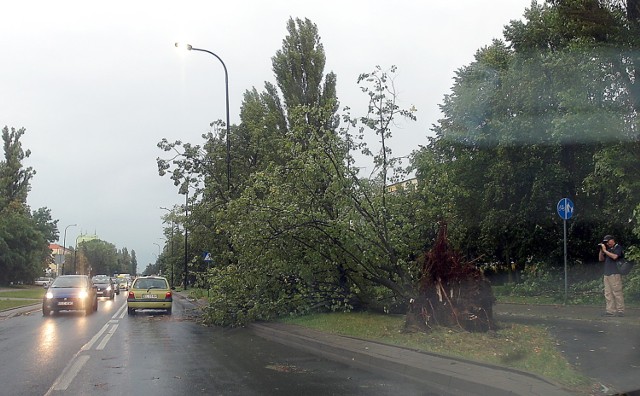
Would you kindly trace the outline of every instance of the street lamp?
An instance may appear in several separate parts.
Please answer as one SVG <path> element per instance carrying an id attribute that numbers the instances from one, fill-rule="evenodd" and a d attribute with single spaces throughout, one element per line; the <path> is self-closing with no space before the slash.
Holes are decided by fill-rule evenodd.
<path id="1" fill-rule="evenodd" d="M 72 226 L 77 226 L 77 224 L 66 225 L 64 232 L 63 245 L 63 252 L 62 269 L 61 273 L 64 274 L 64 263 L 66 256 L 66 237 L 67 229 Z M 58 271 L 58 275 L 60 275 L 61 274 L 60 271 Z"/>
<path id="2" fill-rule="evenodd" d="M 231 173 L 230 156 L 230 128 L 229 105 L 229 95 L 228 78 L 228 74 L 226 66 L 222 59 L 216 54 L 208 50 L 196 48 L 192 47 L 189 43 L 185 47 L 176 42 L 174 47 L 181 48 L 185 48 L 189 51 L 199 51 L 208 53 L 212 55 L 219 60 L 222 65 L 224 69 L 225 77 L 226 105 L 226 155 L 227 177 L 227 192 L 231 191 L 230 190 L 230 177 Z"/>

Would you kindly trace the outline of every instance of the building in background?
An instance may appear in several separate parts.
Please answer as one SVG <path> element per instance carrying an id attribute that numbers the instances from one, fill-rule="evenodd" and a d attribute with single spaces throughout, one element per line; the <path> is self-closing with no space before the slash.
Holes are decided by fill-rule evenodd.
<path id="1" fill-rule="evenodd" d="M 396 183 L 386 186 L 387 192 L 392 193 L 400 189 L 407 189 L 411 187 L 411 186 L 416 187 L 418 183 L 418 179 L 416 178 L 412 178 L 407 180 Z"/>
<path id="2" fill-rule="evenodd" d="M 49 248 L 51 251 L 51 259 L 48 264 L 47 268 L 45 270 L 46 276 L 59 275 L 59 270 L 64 261 L 65 254 L 69 249 L 65 251 L 64 247 L 58 244 L 54 243 L 50 243 Z"/>

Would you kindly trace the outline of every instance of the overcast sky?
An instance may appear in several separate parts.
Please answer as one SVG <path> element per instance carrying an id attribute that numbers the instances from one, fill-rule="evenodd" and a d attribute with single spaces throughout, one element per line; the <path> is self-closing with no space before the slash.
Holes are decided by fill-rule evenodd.
<path id="1" fill-rule="evenodd" d="M 416 106 L 418 122 L 398 124 L 392 143 L 394 156 L 404 156 L 426 142 L 432 126 L 440 116 L 438 105 L 451 88 L 454 71 L 470 63 L 476 51 L 502 36 L 503 27 L 512 19 L 521 19 L 531 0 L 405 0 L 387 1 L 373 0 L 171 1 L 73 1 L 4 1 L 0 6 L 0 127 L 27 128 L 21 144 L 33 153 L 25 164 L 36 169 L 28 202 L 32 209 L 48 207 L 59 221 L 60 243 L 69 224 L 65 244 L 73 246 L 80 233 L 96 234 L 101 239 L 136 252 L 140 272 L 157 257 L 162 240 L 162 208 L 185 202 L 168 177 L 158 177 L 156 158 L 164 154 L 155 145 L 163 138 L 201 144 L 200 135 L 208 131 L 210 122 L 225 118 L 224 72 L 219 61 L 205 52 L 179 52 L 173 47 L 176 40 L 215 52 L 225 61 L 229 74 L 231 124 L 237 124 L 243 93 L 254 86 L 261 92 L 265 81 L 275 82 L 270 59 L 282 45 L 288 18 L 308 18 L 318 26 L 327 59 L 326 72 L 334 71 L 338 79 L 337 91 L 341 106 L 351 106 L 353 115 L 367 104 L 355 81 L 360 73 L 372 71 L 375 66 L 398 66 L 397 86 L 401 107 Z"/>

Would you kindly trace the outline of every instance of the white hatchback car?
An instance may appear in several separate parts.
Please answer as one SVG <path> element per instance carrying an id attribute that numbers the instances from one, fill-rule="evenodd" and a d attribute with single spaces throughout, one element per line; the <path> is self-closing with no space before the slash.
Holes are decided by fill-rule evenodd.
<path id="1" fill-rule="evenodd" d="M 34 284 L 39 286 L 43 286 L 44 288 L 48 288 L 48 287 L 51 283 L 53 280 L 53 278 L 49 277 L 40 277 L 35 280 Z"/>

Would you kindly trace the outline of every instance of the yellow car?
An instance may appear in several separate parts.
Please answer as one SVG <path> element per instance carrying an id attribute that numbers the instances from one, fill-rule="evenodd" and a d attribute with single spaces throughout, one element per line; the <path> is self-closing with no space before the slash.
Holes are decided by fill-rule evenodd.
<path id="1" fill-rule="evenodd" d="M 137 309 L 143 309 L 164 310 L 170 315 L 172 311 L 172 292 L 166 278 L 157 276 L 145 276 L 136 278 L 129 289 L 127 299 L 128 315 L 134 315 Z"/>

